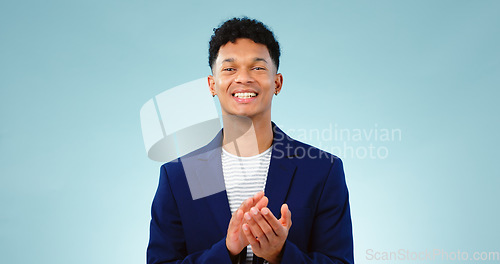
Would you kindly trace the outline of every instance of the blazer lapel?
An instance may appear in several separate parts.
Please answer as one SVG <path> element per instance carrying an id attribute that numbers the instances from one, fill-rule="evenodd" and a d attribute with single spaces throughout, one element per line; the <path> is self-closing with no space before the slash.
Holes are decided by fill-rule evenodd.
<path id="1" fill-rule="evenodd" d="M 294 153 L 289 153 L 292 148 L 293 150 L 293 143 L 290 138 L 273 123 L 272 124 L 274 133 L 272 155 L 265 188 L 265 195 L 268 197 L 269 201 L 268 207 L 275 216 L 279 219 L 281 214 L 280 213 L 281 206 L 286 200 L 287 195 L 296 167 L 296 165 L 289 159 Z"/>
<path id="2" fill-rule="evenodd" d="M 282 204 L 286 202 L 287 194 L 297 166 L 289 159 L 294 156 L 294 152 L 290 153 L 290 150 L 295 150 L 292 140 L 280 129 L 272 122 L 273 130 L 273 144 L 272 155 L 265 188 L 265 194 L 269 200 L 268 207 L 278 220 L 281 216 L 280 211 Z M 253 264 L 263 264 L 264 259 L 258 257 L 254 254 Z"/>
<path id="3" fill-rule="evenodd" d="M 221 233 L 226 234 L 231 215 L 230 208 L 225 187 L 221 160 L 222 142 L 222 129 L 218 134 L 202 151 L 196 158 L 198 163 L 196 167 L 196 177 L 204 180 L 199 180 L 200 183 L 206 186 L 200 186 L 205 194 L 203 197 L 213 216 Z"/>

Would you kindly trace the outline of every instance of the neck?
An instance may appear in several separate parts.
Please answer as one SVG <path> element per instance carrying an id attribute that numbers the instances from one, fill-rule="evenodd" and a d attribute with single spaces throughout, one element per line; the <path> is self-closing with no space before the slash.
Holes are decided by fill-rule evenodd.
<path id="1" fill-rule="evenodd" d="M 223 118 L 224 129 L 223 144 L 223 148 L 231 154 L 243 157 L 247 157 L 254 156 L 263 152 L 272 146 L 273 136 L 272 126 L 270 120 L 258 122 L 247 117 L 229 115 L 225 115 Z"/>

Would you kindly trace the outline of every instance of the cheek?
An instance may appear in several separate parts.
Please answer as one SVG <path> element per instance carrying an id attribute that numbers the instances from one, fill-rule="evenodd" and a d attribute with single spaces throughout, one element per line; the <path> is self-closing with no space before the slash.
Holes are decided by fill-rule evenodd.
<path id="1" fill-rule="evenodd" d="M 270 81 L 269 81 L 265 83 L 266 91 L 267 92 L 270 94 L 274 94 L 275 88 L 275 83 Z"/>
<path id="2" fill-rule="evenodd" d="M 261 77 L 259 83 L 260 81 L 261 86 L 266 87 L 272 89 L 274 89 L 275 85 L 274 79 L 267 75 Z"/>
<path id="3" fill-rule="evenodd" d="M 216 84 L 216 90 L 217 88 L 220 92 L 221 90 L 223 91 L 227 90 L 231 82 L 231 80 L 221 78 L 221 80 L 220 78 Z"/>

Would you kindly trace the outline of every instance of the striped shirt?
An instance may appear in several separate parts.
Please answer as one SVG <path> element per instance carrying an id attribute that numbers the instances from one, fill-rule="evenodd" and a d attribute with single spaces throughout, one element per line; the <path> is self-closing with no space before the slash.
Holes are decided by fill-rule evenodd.
<path id="1" fill-rule="evenodd" d="M 231 211 L 232 214 L 239 208 L 243 201 L 260 191 L 264 191 L 271 157 L 271 146 L 269 149 L 257 155 L 249 157 L 240 157 L 227 152 L 223 147 L 221 156 L 223 172 L 226 190 Z M 246 263 L 252 263 L 253 252 L 252 252 L 250 244 L 247 248 L 247 254 Z"/>

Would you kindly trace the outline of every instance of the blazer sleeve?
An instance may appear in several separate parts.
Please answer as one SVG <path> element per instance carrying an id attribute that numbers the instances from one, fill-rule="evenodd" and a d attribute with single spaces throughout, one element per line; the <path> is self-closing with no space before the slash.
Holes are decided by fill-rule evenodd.
<path id="1" fill-rule="evenodd" d="M 225 238 L 219 241 L 206 250 L 188 254 L 185 243 L 186 239 L 183 230 L 181 217 L 171 187 L 165 166 L 163 165 L 160 171 L 160 176 L 159 185 L 152 204 L 150 228 L 150 238 L 147 250 L 147 264 L 173 263 L 178 264 L 183 263 L 211 264 L 215 263 L 226 264 L 232 264 L 231 260 L 225 244 Z"/>
<path id="2" fill-rule="evenodd" d="M 286 241 L 284 248 L 282 259 L 282 263 L 314 263 L 318 264 L 343 263 L 354 263 L 353 250 L 352 226 L 351 221 L 347 186 L 346 185 L 342 161 L 337 157 L 331 167 L 323 188 L 315 217 L 313 223 L 313 227 L 308 252 L 310 253 L 305 253 L 290 241 Z"/>

